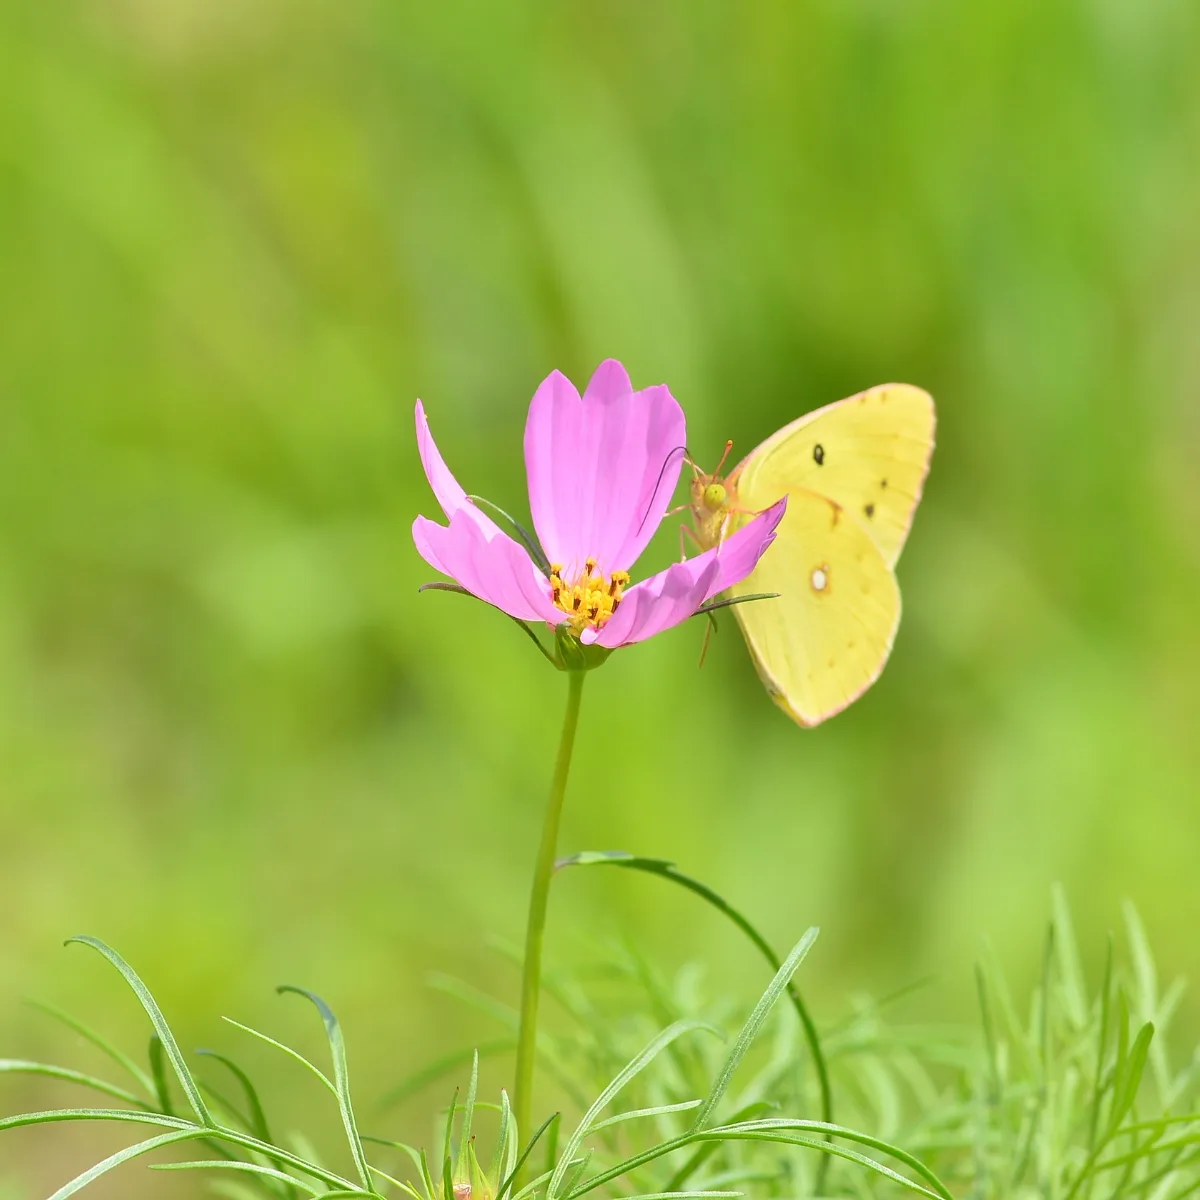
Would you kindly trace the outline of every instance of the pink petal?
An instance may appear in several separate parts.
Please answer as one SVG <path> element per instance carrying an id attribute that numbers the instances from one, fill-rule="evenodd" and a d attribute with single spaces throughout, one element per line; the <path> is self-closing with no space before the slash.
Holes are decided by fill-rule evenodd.
<path id="1" fill-rule="evenodd" d="M 577 576 L 588 557 L 596 558 L 601 574 L 630 568 L 660 524 L 678 480 L 686 434 L 683 412 L 665 385 L 634 392 L 622 364 L 609 359 L 596 370 L 582 400 L 573 385 L 557 371 L 546 379 L 533 397 L 526 426 L 525 451 L 533 522 L 549 560 L 563 565 L 566 577 Z"/>
<path id="2" fill-rule="evenodd" d="M 787 502 L 786 495 L 774 505 L 760 514 L 709 552 L 715 554 L 720 565 L 717 576 L 706 600 L 726 590 L 743 579 L 752 571 L 775 538 L 777 528 L 783 518 Z"/>
<path id="3" fill-rule="evenodd" d="M 705 601 L 739 582 L 749 574 L 772 542 L 786 507 L 786 496 L 716 547 L 696 557 L 674 565 L 629 589 L 625 594 L 617 611 L 599 632 L 584 630 L 581 640 L 611 649 L 646 639 L 678 624 L 692 616 Z"/>
<path id="4" fill-rule="evenodd" d="M 423 517 L 416 518 L 413 527 L 414 543 L 424 559 L 437 570 L 450 576 L 474 595 L 512 616 L 522 620 L 543 620 L 555 625 L 567 618 L 552 602 L 549 583 L 537 568 L 525 548 L 498 530 L 488 531 L 472 519 L 469 508 L 464 507 L 452 514 L 448 528 Z"/>
<path id="5" fill-rule="evenodd" d="M 456 513 L 463 512 L 475 523 L 489 532 L 500 533 L 499 527 L 468 498 L 464 490 L 447 467 L 432 437 L 422 402 L 418 400 L 415 407 L 416 431 L 419 452 L 427 478 L 434 493 L 447 518 L 453 518 Z"/>
<path id="6" fill-rule="evenodd" d="M 634 586 L 625 593 L 616 612 L 598 633 L 590 629 L 584 629 L 581 640 L 586 643 L 595 643 L 610 649 L 646 639 L 678 624 L 690 617 L 705 600 L 719 568 L 714 556 L 706 554 L 676 564 Z"/>

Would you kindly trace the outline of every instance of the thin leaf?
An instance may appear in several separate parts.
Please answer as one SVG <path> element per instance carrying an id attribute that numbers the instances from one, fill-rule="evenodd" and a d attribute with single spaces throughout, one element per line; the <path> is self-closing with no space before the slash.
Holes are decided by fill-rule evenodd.
<path id="1" fill-rule="evenodd" d="M 461 1126 L 459 1150 L 456 1168 L 456 1173 L 460 1179 L 469 1179 L 468 1149 L 470 1145 L 471 1134 L 474 1117 L 478 1086 L 479 1058 L 477 1053 L 473 1056 L 471 1072 Z"/>
<path id="2" fill-rule="evenodd" d="M 594 1121 L 620 1090 L 643 1070 L 669 1045 L 684 1034 L 702 1029 L 717 1033 L 712 1027 L 696 1021 L 689 1020 L 676 1022 L 651 1040 L 614 1078 L 603 1090 L 587 1111 L 567 1142 L 547 1188 L 547 1197 L 552 1200 L 558 1195 L 569 1167 Z"/>
<path id="3" fill-rule="evenodd" d="M 267 1144 L 249 1135 L 222 1126 L 212 1127 L 200 1125 L 188 1120 L 147 1111 L 84 1108 L 41 1111 L 0 1119 L 0 1130 L 47 1123 L 95 1120 L 154 1125 L 181 1132 L 190 1131 L 197 1137 L 230 1144 L 269 1157 L 278 1157 L 289 1166 L 335 1187 L 352 1188 L 351 1183 L 340 1176 L 277 1146 Z"/>
<path id="4" fill-rule="evenodd" d="M 330 1046 L 334 1070 L 334 1082 L 344 1128 L 356 1169 L 364 1188 L 370 1190 L 372 1186 L 370 1167 L 366 1159 L 353 1111 L 350 1092 L 344 1039 L 337 1018 L 325 1002 L 313 992 L 291 985 L 282 985 L 276 989 L 278 993 L 293 993 L 308 999 L 317 1009 L 323 1020 Z"/>
<path id="5" fill-rule="evenodd" d="M 156 1097 L 160 1110 L 168 1115 L 174 1115 L 167 1078 L 163 1042 L 156 1033 L 149 1038 L 148 1057 L 155 1086 Z"/>
<path id="6" fill-rule="evenodd" d="M 693 1128 L 699 1130 L 703 1128 L 724 1094 L 737 1068 L 781 995 L 790 983 L 792 976 L 811 948 L 818 935 L 817 927 L 812 927 L 807 931 L 788 956 L 763 994 L 740 1032 L 728 1057 L 695 1121 Z"/>
<path id="7" fill-rule="evenodd" d="M 715 610 L 761 600 L 779 598 L 782 593 L 756 593 L 710 601 L 700 606 L 693 615 L 710 614 Z"/>
<path id="8" fill-rule="evenodd" d="M 1052 887 L 1052 903 L 1057 934 L 1056 943 L 1061 978 L 1069 1018 L 1074 1028 L 1081 1031 L 1087 1023 L 1087 1008 L 1086 991 L 1078 944 L 1075 937 L 1065 893 L 1060 883 Z"/>
<path id="9" fill-rule="evenodd" d="M 211 1136 L 211 1129 L 195 1128 L 159 1135 L 119 1151 L 93 1166 L 54 1192 L 48 1200 L 65 1200 L 113 1169 L 154 1150 L 179 1142 Z"/>
<path id="10" fill-rule="evenodd" d="M 694 1173 L 720 1149 L 720 1142 L 709 1141 L 700 1144 L 695 1152 L 679 1168 L 666 1184 L 668 1190 L 679 1190 Z M 770 1110 L 772 1106 L 765 1101 L 758 1101 L 734 1113 L 729 1124 L 735 1124 L 750 1120 Z"/>
<path id="11" fill-rule="evenodd" d="M 195 1051 L 199 1055 L 208 1057 L 220 1063 L 235 1076 L 242 1088 L 247 1102 L 249 1119 L 248 1124 L 250 1131 L 264 1142 L 272 1142 L 273 1140 L 264 1110 L 251 1080 L 238 1064 L 226 1056 L 218 1052 L 202 1048 Z"/>
<path id="12" fill-rule="evenodd" d="M 238 1064 L 223 1054 L 212 1050 L 200 1049 L 196 1053 L 219 1062 L 234 1075 L 241 1085 L 248 1107 L 248 1125 L 251 1132 L 264 1143 L 272 1144 L 274 1142 L 264 1110 L 251 1080 Z M 277 1170 L 282 1171 L 282 1161 L 272 1157 L 271 1161 Z"/>
<path id="13" fill-rule="evenodd" d="M 1122 1068 L 1114 1079 L 1112 1108 L 1109 1119 L 1109 1133 L 1114 1133 L 1135 1102 L 1154 1034 L 1154 1025 L 1147 1021 L 1139 1031 Z"/>
<path id="14" fill-rule="evenodd" d="M 1107 947 L 1105 971 L 1101 994 L 1101 1013 L 1099 1037 L 1096 1054 L 1096 1067 L 1093 1086 L 1093 1096 L 1089 1124 L 1088 1150 L 1090 1154 L 1095 1149 L 1099 1123 L 1100 1111 L 1105 1090 L 1101 1085 L 1109 1029 L 1113 966 L 1113 939 L 1110 932 L 1107 939 Z"/>
<path id="15" fill-rule="evenodd" d="M 496 1200 L 504 1200 L 505 1195 L 513 1184 L 537 1143 L 554 1121 L 560 1120 L 561 1114 L 556 1112 L 549 1117 L 537 1130 L 521 1153 L 512 1169 L 501 1183 L 496 1195 Z"/>
<path id="16" fill-rule="evenodd" d="M 134 1093 L 105 1081 L 71 1069 L 24 1060 L 0 1059 L 0 1074 L 7 1073 L 35 1074 L 55 1078 L 85 1086 L 144 1109 L 151 1108 L 146 1102 Z"/>
<path id="17" fill-rule="evenodd" d="M 191 1107 L 202 1124 L 212 1126 L 214 1122 L 176 1041 L 155 999 L 140 978 L 117 952 L 98 939 L 82 935 L 67 939 L 64 944 L 78 943 L 89 946 L 99 952 L 119 971 L 146 1011 L 178 1078 Z"/>
<path id="18" fill-rule="evenodd" d="M 723 914 L 748 938 L 774 971 L 780 971 L 782 962 L 771 946 L 749 919 L 709 886 L 679 871 L 672 861 L 637 856 L 621 851 L 609 852 L 584 852 L 561 859 L 556 864 L 556 869 L 574 866 L 609 865 L 646 872 L 669 880 L 699 896 Z M 828 1123 L 833 1124 L 833 1107 L 832 1092 L 826 1060 L 816 1026 L 798 989 L 790 981 L 787 989 L 790 1002 L 801 1023 L 817 1077 L 821 1101 L 821 1118 Z"/>
<path id="19" fill-rule="evenodd" d="M 224 1021 L 274 1047 L 292 1058 L 307 1068 L 336 1098 L 337 1090 L 332 1081 L 317 1067 L 309 1060 L 290 1047 L 249 1026 L 228 1017 L 222 1017 Z"/>
<path id="20" fill-rule="evenodd" d="M 698 1099 L 679 1103 L 663 1105 L 624 1112 L 608 1118 L 593 1125 L 590 1131 L 594 1133 L 617 1124 L 631 1120 L 659 1116 L 677 1112 L 690 1111 L 702 1105 L 705 1101 Z"/>
<path id="21" fill-rule="evenodd" d="M 493 1156 L 487 1171 L 487 1177 L 492 1180 L 499 1180 L 506 1171 L 505 1164 L 510 1143 L 515 1143 L 512 1127 L 513 1117 L 511 1106 L 506 1090 L 501 1088 L 501 1112 Z"/>
<path id="22" fill-rule="evenodd" d="M 507 520 L 518 535 L 534 560 L 545 575 L 550 575 L 550 563 L 537 541 L 527 529 L 506 511 L 498 505 L 481 496 L 468 493 L 467 498 L 477 504 L 483 504 Z"/>
<path id="23" fill-rule="evenodd" d="M 160 1126 L 177 1130 L 193 1128 L 193 1123 L 180 1118 L 171 1117 L 151 1111 L 83 1108 L 72 1108 L 31 1112 L 0 1119 L 0 1132 L 8 1129 L 41 1124 L 81 1120 L 107 1120 Z"/>
<path id="24" fill-rule="evenodd" d="M 858 1163 L 918 1193 L 943 1200 L 953 1200 L 951 1194 L 932 1171 L 912 1155 L 880 1139 L 839 1126 L 829 1126 L 825 1123 L 791 1120 L 781 1118 L 691 1131 L 633 1156 L 593 1177 L 567 1195 L 563 1200 L 573 1200 L 647 1163 L 686 1146 L 700 1142 L 750 1140 L 800 1146 Z M 844 1138 L 887 1154 L 919 1174 L 935 1190 L 930 1190 L 871 1158 L 831 1142 L 803 1136 L 803 1132 Z"/>
<path id="25" fill-rule="evenodd" d="M 739 1191 L 705 1190 L 687 1190 L 683 1191 L 668 1191 L 648 1193 L 639 1193 L 624 1200 L 693 1200 L 693 1198 L 722 1197 L 740 1197 L 746 1193 Z"/>
<path id="26" fill-rule="evenodd" d="M 551 1172 L 547 1171 L 533 1179 L 522 1187 L 512 1198 L 512 1200 L 524 1200 L 524 1198 L 533 1196 L 537 1190 L 548 1178 Z"/>
<path id="27" fill-rule="evenodd" d="M 452 1171 L 452 1141 L 454 1120 L 457 1112 L 459 1089 L 456 1087 L 448 1109 L 444 1132 L 443 1153 L 443 1170 L 444 1180 L 449 1177 L 447 1173 Z M 446 1200 L 452 1200 L 452 1178 L 450 1190 L 446 1194 Z"/>
<path id="28" fill-rule="evenodd" d="M 130 1074 L 143 1089 L 147 1096 L 153 1096 L 155 1091 L 152 1079 L 134 1061 L 90 1028 L 56 1007 L 41 1001 L 27 1000 L 29 1006 L 58 1021 L 78 1034 Z"/>
<path id="29" fill-rule="evenodd" d="M 293 1188 L 300 1188 L 312 1197 L 321 1194 L 318 1188 L 281 1171 L 255 1163 L 236 1161 L 228 1162 L 209 1160 L 195 1160 L 197 1161 L 153 1164 L 150 1169 L 160 1171 L 176 1171 L 209 1169 L 241 1171 L 284 1182 Z"/>

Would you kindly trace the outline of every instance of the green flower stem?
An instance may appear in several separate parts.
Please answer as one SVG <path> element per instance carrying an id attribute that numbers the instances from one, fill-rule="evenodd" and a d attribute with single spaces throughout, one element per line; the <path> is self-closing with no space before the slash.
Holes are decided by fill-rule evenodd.
<path id="1" fill-rule="evenodd" d="M 585 671 L 572 669 L 568 672 L 569 690 L 558 754 L 544 817 L 529 906 L 523 972 L 514 1097 L 514 1113 L 519 1138 L 527 1138 L 529 1133 L 540 992 L 542 948 L 549 889 L 555 866 L 559 826 L 579 714 Z"/>

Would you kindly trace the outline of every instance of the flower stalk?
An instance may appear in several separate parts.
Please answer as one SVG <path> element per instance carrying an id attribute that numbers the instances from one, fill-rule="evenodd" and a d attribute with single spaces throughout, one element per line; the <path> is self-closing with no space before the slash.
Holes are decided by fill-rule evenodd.
<path id="1" fill-rule="evenodd" d="M 568 697 L 558 752 L 545 812 L 530 897 L 523 969 L 514 1094 L 514 1114 L 519 1138 L 528 1137 L 530 1125 L 540 992 L 542 951 L 549 890 L 555 866 L 559 827 L 580 709 L 585 670 L 568 670 Z"/>

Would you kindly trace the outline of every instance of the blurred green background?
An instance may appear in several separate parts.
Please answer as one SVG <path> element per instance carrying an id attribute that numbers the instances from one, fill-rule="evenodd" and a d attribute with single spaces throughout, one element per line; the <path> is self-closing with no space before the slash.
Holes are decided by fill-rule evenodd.
<path id="1" fill-rule="evenodd" d="M 0 1053 L 94 1066 L 90 1056 L 19 1002 L 30 994 L 68 1007 L 137 1048 L 145 1023 L 106 964 L 59 939 L 86 930 L 118 946 L 153 986 L 186 1045 L 241 1046 L 222 1012 L 319 1049 L 309 1011 L 270 992 L 282 980 L 322 991 L 343 1017 L 361 1093 L 370 1098 L 441 1050 L 496 1036 L 493 1024 L 426 987 L 429 971 L 447 971 L 515 1000 L 516 974 L 486 937 L 517 938 L 565 687 L 502 617 L 454 596 L 416 594 L 430 573 L 411 548 L 411 518 L 437 512 L 414 451 L 412 401 L 422 396 L 444 455 L 467 487 L 523 511 L 521 433 L 529 396 L 554 366 L 582 385 L 601 357 L 621 357 L 638 386 L 667 381 L 688 411 L 691 450 L 710 465 L 728 436 L 742 453 L 799 413 L 887 379 L 924 384 L 939 401 L 939 450 L 900 574 L 907 611 L 890 668 L 863 701 L 816 732 L 795 729 L 764 695 L 730 621 L 698 672 L 698 622 L 619 656 L 590 680 L 562 846 L 665 854 L 741 903 L 781 945 L 815 922 L 824 932 L 803 973 L 817 1015 L 835 1016 L 852 990 L 885 991 L 934 971 L 938 1012 L 968 1012 L 971 959 L 985 933 L 1019 978 L 1035 971 L 1053 881 L 1065 883 L 1093 967 L 1124 896 L 1138 904 L 1167 974 L 1194 969 L 1200 776 L 1200 10 L 1192 0 L 958 0 L 516 5 L 273 0 L 6 0 L 0 22 Z M 762 971 L 718 921 L 656 882 L 599 873 L 561 880 L 552 910 L 549 962 L 578 958 L 581 934 L 634 938 L 666 971 L 700 957 L 714 987 L 753 997 Z M 122 1131 L 3 1134 L 0 1197 L 41 1196 Z M 250 1053 L 297 1114 L 320 1103 L 284 1062 Z M 134 1167 L 97 1195 L 192 1195 Z M 0 1082 L 2 1110 L 70 1097 L 9 1078 Z M 396 1136 L 425 1137 L 420 1103 L 396 1116 Z M 656 541 L 651 566 L 671 557 L 673 528 Z"/>

